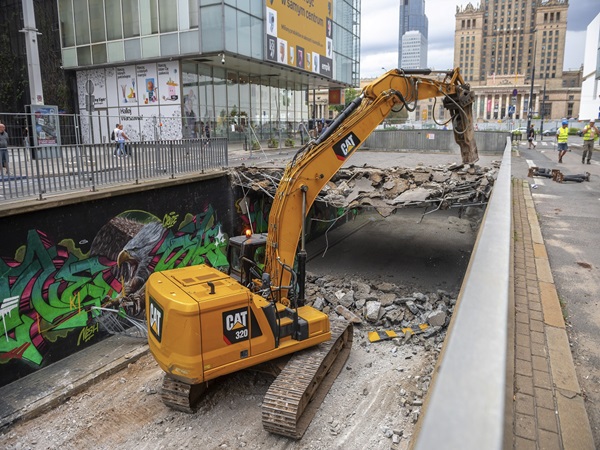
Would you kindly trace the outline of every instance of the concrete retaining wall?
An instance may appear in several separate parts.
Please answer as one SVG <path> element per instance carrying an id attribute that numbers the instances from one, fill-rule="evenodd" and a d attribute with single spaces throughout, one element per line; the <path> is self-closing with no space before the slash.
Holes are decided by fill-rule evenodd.
<path id="1" fill-rule="evenodd" d="M 377 130 L 370 135 L 361 148 L 365 149 L 383 151 L 387 150 L 400 151 L 413 151 L 418 148 L 420 152 L 440 152 L 456 154 L 460 155 L 460 150 L 454 139 L 454 132 L 450 130 L 420 129 L 422 130 Z M 482 154 L 502 154 L 506 144 L 506 140 L 510 133 L 504 132 L 491 132 L 475 132 L 475 138 L 479 153 Z"/>

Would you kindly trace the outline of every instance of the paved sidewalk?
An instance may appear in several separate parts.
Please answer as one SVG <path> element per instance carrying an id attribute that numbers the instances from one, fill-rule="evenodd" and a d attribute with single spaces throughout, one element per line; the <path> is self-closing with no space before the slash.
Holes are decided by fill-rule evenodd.
<path id="1" fill-rule="evenodd" d="M 515 322 L 514 433 L 514 449 L 519 450 L 538 449 L 591 450 L 595 448 L 582 393 L 576 375 L 559 299 L 557 294 L 528 181 L 515 178 L 513 187 Z"/>

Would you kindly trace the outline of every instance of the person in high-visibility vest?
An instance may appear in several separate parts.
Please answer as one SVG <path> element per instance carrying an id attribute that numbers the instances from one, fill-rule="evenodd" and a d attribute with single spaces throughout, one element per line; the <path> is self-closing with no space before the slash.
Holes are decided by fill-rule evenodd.
<path id="1" fill-rule="evenodd" d="M 591 159 L 594 145 L 594 141 L 599 139 L 600 132 L 596 126 L 594 120 L 590 120 L 589 124 L 583 130 L 583 145 L 582 164 L 585 163 L 587 156 L 587 164 L 591 164 Z"/>
<path id="2" fill-rule="evenodd" d="M 558 162 L 561 163 L 563 162 L 562 159 L 565 154 L 568 150 L 568 146 L 567 143 L 569 131 L 568 124 L 568 120 L 562 120 L 562 126 L 557 130 L 558 152 L 559 152 L 558 157 Z"/>

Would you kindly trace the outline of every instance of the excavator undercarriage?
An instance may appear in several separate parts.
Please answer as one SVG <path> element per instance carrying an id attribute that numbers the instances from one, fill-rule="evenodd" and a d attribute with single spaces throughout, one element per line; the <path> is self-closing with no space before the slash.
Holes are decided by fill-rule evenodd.
<path id="1" fill-rule="evenodd" d="M 269 365 L 271 373 L 279 372 L 265 395 L 262 406 L 262 418 L 263 426 L 267 431 L 295 439 L 301 438 L 344 365 L 350 353 L 353 339 L 353 329 L 350 323 L 342 319 L 331 324 L 332 338 L 328 341 L 297 353 L 289 357 L 283 357 Z M 187 413 L 194 413 L 199 405 L 202 395 L 209 386 L 210 382 L 193 385 L 179 381 L 168 375 L 164 375 L 161 394 L 163 402 L 171 408 Z"/>

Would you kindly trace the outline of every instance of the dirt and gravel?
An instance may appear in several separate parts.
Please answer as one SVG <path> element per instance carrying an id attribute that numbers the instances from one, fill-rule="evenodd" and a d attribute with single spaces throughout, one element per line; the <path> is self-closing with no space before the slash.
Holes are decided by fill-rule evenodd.
<path id="1" fill-rule="evenodd" d="M 30 421 L 16 424 L 1 437 L 5 449 L 152 449 L 175 448 L 228 449 L 296 449 L 359 448 L 364 449 L 405 448 L 412 433 L 417 414 L 411 403 L 420 403 L 434 363 L 432 354 L 416 346 L 399 347 L 390 341 L 367 345 L 364 331 L 356 330 L 355 346 L 345 367 L 316 415 L 302 440 L 296 441 L 270 434 L 262 429 L 260 405 L 271 379 L 266 375 L 247 371 L 230 375 L 211 387 L 197 413 L 187 414 L 171 410 L 162 403 L 159 392 L 163 374 L 150 355 L 146 355 L 127 368 L 69 400 L 52 411 Z"/>

